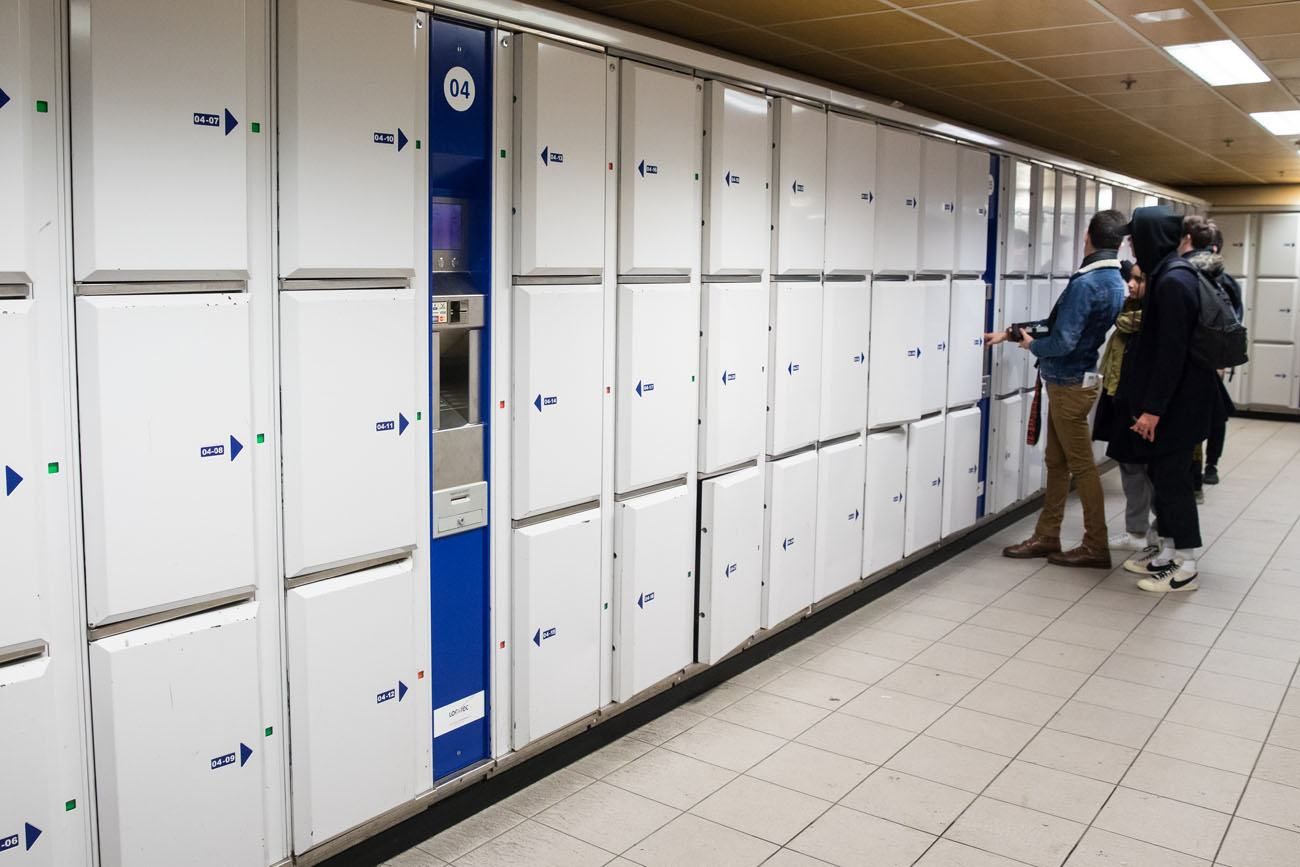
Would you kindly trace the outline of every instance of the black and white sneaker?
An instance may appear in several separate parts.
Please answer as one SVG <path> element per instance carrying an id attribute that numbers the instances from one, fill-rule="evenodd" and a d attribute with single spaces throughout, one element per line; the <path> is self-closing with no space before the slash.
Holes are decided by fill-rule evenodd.
<path id="1" fill-rule="evenodd" d="M 1190 568 L 1179 562 L 1175 562 L 1166 566 L 1146 577 L 1140 578 L 1137 582 L 1137 586 L 1144 591 L 1162 593 L 1193 591 L 1199 589 L 1198 574 L 1194 568 Z"/>
<path id="2" fill-rule="evenodd" d="M 1151 562 L 1157 558 L 1161 549 L 1161 545 L 1148 545 L 1123 562 L 1123 568 L 1132 573 L 1144 576 L 1152 574 L 1155 570 L 1150 568 Z"/>

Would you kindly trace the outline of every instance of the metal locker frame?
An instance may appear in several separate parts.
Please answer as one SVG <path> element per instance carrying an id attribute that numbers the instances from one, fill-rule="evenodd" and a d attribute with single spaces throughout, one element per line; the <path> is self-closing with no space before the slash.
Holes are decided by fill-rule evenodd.
<path id="1" fill-rule="evenodd" d="M 1300 315 L 1300 278 L 1261 278 L 1254 280 L 1254 305 L 1255 317 L 1250 336 L 1253 341 L 1261 343 L 1295 343 L 1298 337 Z"/>
<path id="2" fill-rule="evenodd" d="M 983 410 L 977 405 L 965 409 L 949 412 L 946 417 L 945 435 L 942 528 L 941 535 L 945 537 L 974 525 L 977 519 L 978 500 L 982 492 L 979 480 L 980 448 L 980 432 Z"/>
<path id="3" fill-rule="evenodd" d="M 711 664 L 718 662 L 750 639 L 760 627 L 763 589 L 762 584 L 764 521 L 762 505 L 764 488 L 761 469 L 755 465 L 701 481 L 698 571 L 698 629 L 696 655 L 700 662 Z"/>
<path id="4" fill-rule="evenodd" d="M 821 601 L 855 583 L 862 577 L 863 514 L 866 461 L 865 441 L 860 434 L 850 439 L 822 446 L 819 450 L 817 496 L 816 552 L 813 586 L 813 601 Z"/>
<path id="5" fill-rule="evenodd" d="M 0 549 L 5 576 L 0 586 L 0 650 L 46 636 L 48 581 L 43 565 L 42 538 L 43 490 L 36 475 L 43 447 L 39 408 L 40 390 L 37 376 L 42 360 L 38 352 L 41 322 L 34 298 L 0 299 L 0 406 L 5 407 L 0 424 L 0 522 Z M 28 235 L 24 222 L 22 237 Z"/>
<path id="6" fill-rule="evenodd" d="M 918 278 L 915 287 L 918 292 L 924 291 L 925 331 L 925 340 L 922 345 L 925 353 L 921 360 L 923 369 L 923 413 L 929 413 L 944 409 L 948 403 L 947 388 L 949 373 L 950 347 L 951 281 L 946 275 L 939 279 Z"/>
<path id="7" fill-rule="evenodd" d="M 945 140 L 923 135 L 921 139 L 920 206 L 920 220 L 918 230 L 918 253 L 916 270 L 931 272 L 951 272 L 957 269 L 958 178 L 959 170 L 957 145 Z"/>
<path id="8" fill-rule="evenodd" d="M 918 134 L 880 125 L 877 134 L 877 171 L 878 199 L 876 229 L 874 235 L 874 273 L 910 273 L 917 270 L 920 227 L 921 148 Z"/>
<path id="9" fill-rule="evenodd" d="M 987 492 L 992 494 L 988 513 L 1000 512 L 1017 503 L 1020 495 L 1022 458 L 1024 440 L 1025 394 L 1015 393 L 1006 397 L 996 398 L 990 402 L 992 428 L 990 442 L 989 470 L 986 476 Z"/>
<path id="10" fill-rule="evenodd" d="M 705 129 L 703 207 L 702 273 L 706 275 L 749 276 L 761 275 L 770 265 L 771 228 L 769 179 L 771 167 L 771 101 L 765 96 L 716 81 L 706 81 L 705 86 Z"/>
<path id="11" fill-rule="evenodd" d="M 827 118 L 827 169 L 825 274 L 830 275 L 850 274 L 863 275 L 872 270 L 874 257 L 877 128 L 876 123 L 830 111 Z"/>
<path id="12" fill-rule="evenodd" d="M 827 114 L 825 109 L 787 98 L 777 98 L 773 105 L 773 133 L 772 232 L 773 276 L 778 278 L 795 275 L 821 275 L 825 262 L 825 221 L 827 198 Z"/>
<path id="13" fill-rule="evenodd" d="M 823 442 L 861 430 L 867 414 L 871 292 L 871 284 L 864 278 L 859 280 L 827 280 L 823 285 L 823 291 L 820 417 L 818 439 Z"/>
<path id="14" fill-rule="evenodd" d="M 1023 159 L 1006 157 L 1007 168 L 1002 177 L 1010 207 L 1005 208 L 1005 252 L 1002 270 L 1002 275 L 1026 274 L 1031 272 L 1033 254 L 1036 238 L 1033 232 L 1037 193 L 1034 166 Z"/>
<path id="15" fill-rule="evenodd" d="M 905 426 L 868 434 L 866 441 L 865 493 L 863 512 L 863 551 L 862 574 L 866 579 L 903 558 L 906 504 L 907 468 L 907 430 Z"/>
<path id="16" fill-rule="evenodd" d="M 924 316 L 916 316 L 918 304 L 923 308 L 924 300 L 918 298 L 918 286 L 909 280 L 877 280 L 872 283 L 871 317 L 872 325 L 869 352 L 868 429 L 883 427 L 920 418 L 923 413 L 924 368 L 921 362 L 924 357 L 925 331 Z"/>
<path id="17" fill-rule="evenodd" d="M 1295 408 L 1300 401 L 1297 392 L 1297 385 L 1300 381 L 1296 375 L 1296 353 L 1294 344 L 1266 344 L 1254 343 L 1251 348 L 1251 359 L 1249 389 L 1249 404 L 1253 406 L 1269 406 Z"/>
<path id="18" fill-rule="evenodd" d="M 821 363 L 822 359 L 823 289 L 821 282 L 774 282 L 772 287 L 768 350 L 767 430 L 766 451 L 769 456 L 779 456 L 815 442 L 818 438 L 822 384 Z"/>
<path id="19" fill-rule="evenodd" d="M 1039 165 L 1034 165 L 1034 182 L 1036 189 L 1034 200 L 1035 210 L 1031 218 L 1035 236 L 1029 272 L 1035 275 L 1048 275 L 1052 273 L 1056 224 L 1056 170 Z"/>
<path id="20" fill-rule="evenodd" d="M 1224 261 L 1225 272 L 1244 283 L 1246 276 L 1254 274 L 1253 255 L 1255 247 L 1253 240 L 1253 214 L 1215 214 L 1212 218 L 1217 224 L 1224 237 L 1224 249 L 1220 251 Z"/>
<path id="21" fill-rule="evenodd" d="M 943 505 L 945 417 L 941 413 L 908 425 L 907 478 L 904 541 L 904 556 L 909 556 L 938 542 L 941 537 Z"/>
<path id="22" fill-rule="evenodd" d="M 1057 188 L 1052 273 L 1057 276 L 1068 276 L 1073 272 L 1080 257 L 1076 257 L 1076 244 L 1080 234 L 1077 223 L 1078 207 L 1078 192 L 1079 176 L 1058 170 L 1057 175 Z"/>
<path id="23" fill-rule="evenodd" d="M 765 466 L 763 581 L 761 627 L 770 629 L 810 607 L 814 600 L 814 572 L 816 556 L 819 456 L 817 451 L 809 450 L 778 460 L 768 461 Z"/>
<path id="24" fill-rule="evenodd" d="M 1259 215 L 1258 239 L 1255 254 L 1255 275 L 1259 277 L 1291 277 L 1300 276 L 1300 213 L 1273 213 Z"/>
<path id="25" fill-rule="evenodd" d="M 1033 367 L 1029 354 L 1017 345 L 1007 342 L 996 348 L 993 382 L 993 396 L 1002 396 L 1023 389 L 1027 378 L 1027 370 Z M 1002 331 L 1016 323 L 1028 322 L 1030 318 L 1030 301 L 1029 280 L 1025 278 L 1009 277 L 1003 279 L 997 307 L 997 329 Z"/>
<path id="26" fill-rule="evenodd" d="M 988 251 L 987 247 L 989 200 L 997 192 L 991 188 L 990 153 L 959 145 L 958 152 L 957 252 L 954 269 L 956 273 L 981 275 L 986 271 Z"/>
<path id="27" fill-rule="evenodd" d="M 78 858 L 78 863 L 90 863 L 90 851 L 77 852 L 76 841 L 59 841 L 60 832 L 73 831 L 54 810 L 63 776 L 58 765 L 65 762 L 60 749 L 59 717 L 74 710 L 58 706 L 70 698 L 67 689 L 60 689 L 59 680 L 71 681 L 66 672 L 62 678 L 43 641 L 28 647 L 29 656 L 18 656 L 0 663 L 0 729 L 5 733 L 0 742 L 0 763 L 5 769 L 6 784 L 0 788 L 0 813 L 6 822 L 0 840 L 0 853 L 13 849 L 23 858 L 22 864 L 56 865 L 58 854 Z M 8 653 L 22 653 L 10 646 Z"/>
<path id="28" fill-rule="evenodd" d="M 983 378 L 985 353 L 984 340 L 986 297 L 987 287 L 982 278 L 953 278 L 951 285 L 950 343 L 947 391 L 949 408 L 977 402 L 983 395 Z"/>

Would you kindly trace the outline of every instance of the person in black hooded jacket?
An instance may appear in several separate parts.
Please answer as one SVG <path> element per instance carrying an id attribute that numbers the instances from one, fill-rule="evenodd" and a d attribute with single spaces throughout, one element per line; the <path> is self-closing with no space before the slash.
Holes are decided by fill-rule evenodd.
<path id="1" fill-rule="evenodd" d="M 1191 234 L 1201 232 L 1204 217 L 1179 217 L 1163 207 L 1146 207 L 1135 210 L 1128 230 L 1138 264 L 1149 276 L 1143 311 L 1143 328 L 1126 352 L 1116 403 L 1117 426 L 1106 454 L 1125 463 L 1146 463 L 1153 487 L 1153 506 L 1161 539 L 1160 545 L 1147 547 L 1125 563 L 1125 568 L 1142 576 L 1137 586 L 1156 593 L 1197 589 L 1195 551 L 1202 543 L 1190 468 L 1193 449 L 1208 437 L 1219 383 L 1215 370 L 1199 366 L 1189 357 L 1189 345 L 1200 315 L 1197 271 L 1176 263 L 1194 249 Z"/>

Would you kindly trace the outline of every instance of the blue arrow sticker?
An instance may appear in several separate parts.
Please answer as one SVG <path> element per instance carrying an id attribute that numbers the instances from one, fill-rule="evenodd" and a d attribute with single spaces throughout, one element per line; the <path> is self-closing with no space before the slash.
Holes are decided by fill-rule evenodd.
<path id="1" fill-rule="evenodd" d="M 724 572 L 724 576 L 729 577 L 736 572 L 738 568 L 738 564 L 734 563 L 730 563 L 725 566 Z"/>
<path id="2" fill-rule="evenodd" d="M 238 456 L 244 448 L 243 444 L 233 435 L 229 436 L 230 450 L 230 460 L 233 462 Z"/>
<path id="3" fill-rule="evenodd" d="M 853 358 L 854 363 L 860 364 L 865 362 L 865 353 L 857 353 Z"/>
<path id="4" fill-rule="evenodd" d="M 541 412 L 543 407 L 558 406 L 558 396 L 544 396 L 539 393 L 533 403 L 536 409 Z"/>
<path id="5" fill-rule="evenodd" d="M 848 519 L 851 521 L 857 521 L 860 517 L 860 511 L 855 508 L 854 512 L 850 513 Z"/>
<path id="6" fill-rule="evenodd" d="M 407 137 L 401 128 L 398 128 L 397 133 L 397 150 L 398 152 L 402 151 L 409 141 Z"/>
<path id="7" fill-rule="evenodd" d="M 399 413 L 398 424 L 398 432 L 399 436 L 403 434 L 409 425 L 409 421 L 403 414 Z"/>
<path id="8" fill-rule="evenodd" d="M 638 166 L 638 172 L 643 178 L 649 175 L 657 175 L 659 172 L 659 166 L 654 164 L 648 163 L 643 159 Z"/>
<path id="9" fill-rule="evenodd" d="M 644 395 L 646 393 L 654 391 L 655 387 L 653 383 L 638 381 L 635 390 L 639 397 Z"/>
<path id="10" fill-rule="evenodd" d="M 532 640 L 539 648 L 541 645 L 541 631 L 539 628 L 535 633 Z"/>
<path id="11" fill-rule="evenodd" d="M 903 493 L 899 492 L 898 494 L 891 498 L 893 502 L 897 503 L 901 503 L 903 500 Z"/>
<path id="12" fill-rule="evenodd" d="M 792 373 L 799 371 L 800 367 L 798 363 L 790 362 L 787 368 L 789 376 L 794 374 Z"/>
<path id="13" fill-rule="evenodd" d="M 10 98 L 6 92 L 0 87 L 0 109 L 7 105 L 10 100 Z"/>
<path id="14" fill-rule="evenodd" d="M 239 751 L 240 759 L 239 761 L 241 768 L 247 763 L 253 752 L 252 748 L 249 747 L 241 742 Z"/>
<path id="15" fill-rule="evenodd" d="M 42 830 L 29 823 L 24 823 L 25 839 L 25 850 L 30 850 L 35 842 L 43 834 Z"/>
<path id="16" fill-rule="evenodd" d="M 799 183 L 795 180 L 792 184 L 792 193 L 797 194 L 805 191 L 804 185 Z"/>
<path id="17" fill-rule="evenodd" d="M 11 496 L 14 490 L 23 482 L 24 478 L 11 467 L 6 465 L 5 468 L 5 490 L 6 496 Z"/>
<path id="18" fill-rule="evenodd" d="M 787 550 L 794 545 L 795 541 L 794 537 L 786 537 L 783 541 L 782 546 L 783 550 Z"/>
<path id="19" fill-rule="evenodd" d="M 228 108 L 224 112 L 224 134 L 228 136 L 238 125 L 238 121 L 237 120 Z"/>
<path id="20" fill-rule="evenodd" d="M 729 170 L 724 177 L 727 186 L 739 185 L 741 181 L 741 177 Z"/>
<path id="21" fill-rule="evenodd" d="M 874 200 L 874 195 L 871 191 L 867 191 L 860 194 L 861 199 L 870 203 Z"/>
<path id="22" fill-rule="evenodd" d="M 399 703 L 405 696 L 408 691 L 408 687 L 399 679 L 397 693 Z"/>

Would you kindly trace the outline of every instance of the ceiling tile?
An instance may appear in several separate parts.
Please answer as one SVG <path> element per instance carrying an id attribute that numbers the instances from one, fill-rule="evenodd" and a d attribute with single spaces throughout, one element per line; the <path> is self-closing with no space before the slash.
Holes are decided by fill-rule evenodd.
<path id="1" fill-rule="evenodd" d="M 1297 59 L 1268 61 L 1264 64 L 1274 75 L 1280 79 L 1300 78 L 1300 58 Z"/>
<path id="2" fill-rule="evenodd" d="M 1160 91 L 1148 90 L 1137 90 L 1121 93 L 1105 94 L 1104 101 L 1108 104 L 1126 111 L 1150 108 L 1170 108 L 1197 107 L 1199 111 L 1205 107 L 1226 106 L 1222 99 L 1210 88 L 1198 88 Z M 1231 107 L 1227 107 L 1227 111 L 1235 111 Z"/>
<path id="3" fill-rule="evenodd" d="M 919 83 L 935 87 L 949 87 L 963 85 L 984 85 L 1003 82 L 1031 80 L 1039 79 L 1036 74 L 1015 64 L 1003 61 L 912 69 L 898 73 L 903 77 Z"/>
<path id="4" fill-rule="evenodd" d="M 879 0 L 819 0 L 814 5 L 804 0 L 686 0 L 691 6 L 736 20 L 749 25 L 761 26 L 837 16 L 886 11 L 891 7 Z"/>
<path id="5" fill-rule="evenodd" d="M 809 43 L 816 47 L 833 51 L 845 49 L 943 38 L 946 34 L 934 27 L 898 11 L 820 19 L 774 26 L 769 29 L 778 34 Z"/>
<path id="6" fill-rule="evenodd" d="M 1022 101 L 1038 101 L 1048 98 L 1062 98 L 1087 102 L 1085 98 L 1070 94 L 1068 90 L 1057 83 L 1044 79 L 998 83 L 981 82 L 976 84 L 954 86 L 949 88 L 954 92 L 977 101 L 986 101 L 992 103 L 1009 100 Z"/>
<path id="7" fill-rule="evenodd" d="M 785 57 L 780 60 L 780 65 L 813 76 L 833 81 L 840 80 L 851 72 L 863 69 L 860 64 L 851 62 L 831 53 L 830 52 L 809 52 Z"/>
<path id="8" fill-rule="evenodd" d="M 1125 21 L 1142 35 L 1160 46 L 1220 40 L 1229 37 L 1223 27 L 1195 7 L 1191 0 L 1184 0 L 1192 12 L 1192 16 L 1185 19 L 1148 24 L 1142 24 L 1130 18 Z"/>
<path id="9" fill-rule="evenodd" d="M 1096 95 L 1143 91 L 1182 89 L 1201 89 L 1205 86 L 1197 79 L 1179 69 L 1171 69 L 1124 75 L 1112 74 L 1077 78 L 1073 77 L 1060 79 L 1061 83 L 1081 92 Z M 1125 85 L 1126 80 L 1132 81 L 1132 85 Z"/>
<path id="10" fill-rule="evenodd" d="M 1205 0 L 1207 6 L 1215 10 L 1220 10 L 1250 6 L 1262 6 L 1273 5 L 1285 2 L 1289 2 L 1289 0 Z"/>
<path id="11" fill-rule="evenodd" d="M 1240 37 L 1271 36 L 1282 34 L 1300 34 L 1300 2 L 1275 3 L 1270 5 L 1222 11 L 1218 13 L 1224 24 Z"/>
<path id="12" fill-rule="evenodd" d="M 1273 82 L 1231 86 L 1215 88 L 1221 94 L 1245 112 L 1285 110 L 1293 110 L 1300 107 L 1294 96 L 1279 84 Z"/>
<path id="13" fill-rule="evenodd" d="M 850 58 L 864 62 L 881 69 L 901 69 L 989 61 L 997 59 L 989 52 L 964 40 L 955 38 L 940 39 L 844 50 L 838 53 Z"/>
<path id="14" fill-rule="evenodd" d="M 805 45 L 757 28 L 739 28 L 737 29 L 711 33 L 698 37 L 700 41 L 723 50 L 734 52 L 749 57 L 774 61 L 788 56 L 806 53 L 810 49 Z"/>
<path id="15" fill-rule="evenodd" d="M 964 35 L 980 35 L 1105 21 L 1105 14 L 1082 0 L 970 0 L 966 2 L 951 3 L 916 9 L 916 13 L 939 25 L 944 26 Z"/>
<path id="16" fill-rule="evenodd" d="M 622 20 L 689 38 L 706 33 L 735 28 L 736 22 L 669 0 L 641 0 L 643 1 L 606 9 L 606 13 Z"/>
<path id="17" fill-rule="evenodd" d="M 977 40 L 990 49 L 1015 59 L 1077 54 L 1095 51 L 1110 51 L 1143 47 L 1142 41 L 1115 23 L 1102 23 L 983 36 Z"/>
<path id="18" fill-rule="evenodd" d="M 1144 72 L 1174 68 L 1174 64 L 1161 52 L 1153 49 L 1135 49 L 1032 59 L 1023 62 L 1049 77 L 1091 76 L 1110 74 L 1120 80 L 1129 74 L 1137 75 Z"/>
<path id="19" fill-rule="evenodd" d="M 1300 97 L 1300 78 L 1293 78 L 1291 79 L 1283 79 L 1280 83 L 1284 86 L 1293 94 Z"/>
<path id="20" fill-rule="evenodd" d="M 1248 48 L 1254 53 L 1257 58 L 1264 61 L 1279 60 L 1300 59 L 1300 39 L 1295 34 L 1255 37 L 1243 39 Z"/>

